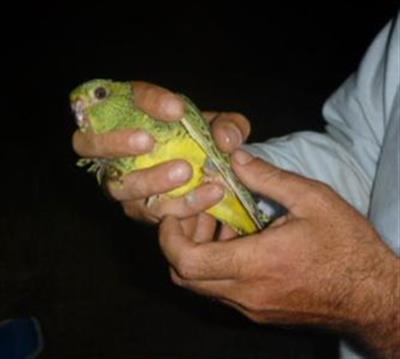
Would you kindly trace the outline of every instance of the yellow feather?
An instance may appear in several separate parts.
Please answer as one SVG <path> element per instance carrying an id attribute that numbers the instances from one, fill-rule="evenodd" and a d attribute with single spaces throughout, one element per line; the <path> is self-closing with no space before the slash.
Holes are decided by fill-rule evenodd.
<path id="1" fill-rule="evenodd" d="M 97 134 L 115 130 L 129 128 L 147 131 L 155 140 L 155 147 L 151 153 L 135 157 L 107 159 L 101 158 L 79 160 L 79 166 L 90 165 L 89 172 L 95 173 L 99 183 L 106 179 L 114 181 L 118 185 L 123 185 L 123 176 L 132 171 L 151 167 L 173 159 L 184 159 L 191 164 L 193 171 L 192 178 L 184 185 L 167 193 L 168 197 L 174 198 L 182 196 L 198 187 L 205 182 L 216 182 L 225 184 L 225 196 L 218 204 L 211 208 L 207 212 L 235 229 L 240 233 L 253 233 L 263 224 L 256 205 L 250 194 L 240 183 L 232 173 L 222 154 L 218 150 L 213 142 L 209 128 L 198 109 L 189 99 L 182 95 L 186 105 L 186 114 L 179 123 L 167 123 L 157 121 L 139 109 L 135 106 L 132 82 L 116 82 L 111 80 L 95 79 L 82 84 L 72 91 L 70 95 L 71 104 L 75 112 L 77 123 L 82 131 L 92 131 Z M 208 162 L 208 154 L 212 161 Z"/>
<path id="2" fill-rule="evenodd" d="M 169 140 L 155 147 L 151 153 L 136 157 L 135 162 L 135 168 L 140 169 L 147 168 L 174 159 L 182 159 L 187 161 L 191 164 L 193 173 L 191 180 L 184 185 L 167 193 L 170 198 L 180 197 L 191 191 L 204 182 L 205 174 L 203 169 L 207 160 L 207 155 L 197 143 L 191 137 L 185 136 Z M 253 221 L 235 194 L 226 187 L 224 198 L 219 203 L 207 210 L 207 212 L 223 222 L 231 226 L 240 233 L 251 233 L 256 232 L 257 228 Z"/>

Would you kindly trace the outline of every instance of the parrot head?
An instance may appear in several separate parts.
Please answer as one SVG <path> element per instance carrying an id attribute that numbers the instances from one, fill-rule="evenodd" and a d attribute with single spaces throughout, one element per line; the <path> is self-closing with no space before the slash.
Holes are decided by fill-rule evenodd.
<path id="1" fill-rule="evenodd" d="M 130 83 L 100 79 L 96 79 L 84 83 L 73 90 L 70 95 L 70 100 L 72 109 L 75 115 L 76 122 L 81 131 L 91 130 L 96 133 L 106 132 L 116 128 L 128 115 L 133 108 L 133 102 L 132 89 Z"/>

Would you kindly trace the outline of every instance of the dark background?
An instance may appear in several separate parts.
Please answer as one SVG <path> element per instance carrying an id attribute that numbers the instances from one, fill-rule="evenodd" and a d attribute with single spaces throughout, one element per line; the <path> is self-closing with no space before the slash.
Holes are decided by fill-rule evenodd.
<path id="1" fill-rule="evenodd" d="M 335 335 L 308 328 L 277 328 L 252 324 L 230 309 L 175 287 L 170 283 L 167 268 L 158 247 L 156 229 L 126 219 L 118 205 L 106 200 L 92 178 L 74 166 L 76 158 L 71 148 L 70 139 L 75 127 L 68 103 L 68 92 L 80 82 L 96 77 L 152 81 L 188 95 L 203 109 L 239 111 L 248 116 L 253 125 L 252 142 L 302 129 L 323 130 L 320 109 L 324 101 L 356 67 L 363 53 L 374 36 L 398 9 L 395 1 L 363 2 L 323 2 L 318 5 L 303 2 L 294 7 L 285 3 L 208 5 L 200 2 L 177 5 L 155 3 L 123 5 L 112 1 L 86 10 L 82 4 L 57 4 L 50 7 L 20 7 L 3 11 L 2 37 L 3 103 L 0 158 L 2 166 L 2 200 L 0 224 L 0 319 L 32 314 L 41 320 L 46 342 L 44 358 L 335 358 L 338 349 Z"/>

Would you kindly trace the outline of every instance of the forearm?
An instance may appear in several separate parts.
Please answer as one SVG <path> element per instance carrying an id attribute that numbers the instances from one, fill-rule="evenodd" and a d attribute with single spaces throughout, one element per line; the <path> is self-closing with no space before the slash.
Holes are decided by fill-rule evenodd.
<path id="1" fill-rule="evenodd" d="M 391 254 L 378 266 L 372 274 L 361 283 L 356 292 L 356 299 L 352 305 L 356 320 L 355 323 L 354 334 L 358 336 L 363 341 L 377 354 L 378 358 L 391 359 L 400 358 L 400 313 L 399 309 L 400 297 L 400 259 L 393 254 Z"/>

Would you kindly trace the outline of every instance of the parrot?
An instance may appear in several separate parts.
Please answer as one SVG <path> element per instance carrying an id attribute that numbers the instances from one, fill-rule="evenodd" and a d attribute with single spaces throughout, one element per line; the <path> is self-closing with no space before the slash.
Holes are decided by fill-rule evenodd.
<path id="1" fill-rule="evenodd" d="M 165 122 L 157 120 L 135 106 L 134 81 L 116 81 L 108 79 L 95 79 L 82 83 L 70 92 L 70 102 L 78 129 L 83 132 L 91 131 L 96 134 L 100 134 L 119 129 L 130 129 L 143 130 L 150 134 L 155 140 L 155 145 L 152 151 L 141 155 L 118 158 L 80 158 L 76 164 L 81 167 L 88 166 L 88 171 L 95 174 L 100 185 L 106 181 L 110 180 L 123 185 L 123 176 L 135 170 L 148 168 L 175 159 L 184 159 L 192 166 L 192 176 L 189 181 L 177 188 L 151 199 L 150 203 L 154 200 L 163 200 L 163 198 L 176 198 L 187 194 L 204 183 L 218 183 L 224 185 L 224 196 L 219 202 L 210 208 L 206 212 L 222 223 L 227 225 L 233 229 L 240 235 L 248 235 L 263 229 L 270 220 L 269 216 L 260 209 L 255 198 L 239 180 L 231 168 L 229 156 L 219 150 L 214 141 L 210 130 L 210 126 L 194 103 L 183 94 L 179 94 L 185 103 L 185 110 L 183 118 L 175 122 Z"/>

